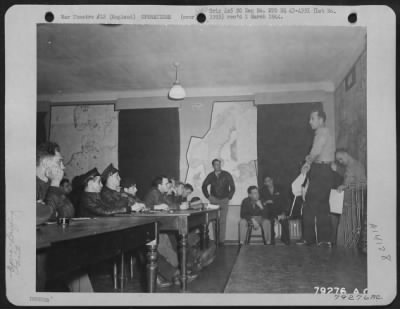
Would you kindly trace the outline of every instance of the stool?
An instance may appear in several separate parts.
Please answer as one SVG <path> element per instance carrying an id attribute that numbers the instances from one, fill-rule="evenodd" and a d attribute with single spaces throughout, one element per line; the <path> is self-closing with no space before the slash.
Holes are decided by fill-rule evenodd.
<path id="1" fill-rule="evenodd" d="M 252 235 L 252 233 L 254 226 L 252 222 L 248 220 L 247 224 L 247 228 L 244 244 L 247 245 L 250 243 L 251 239 L 252 236 L 255 237 L 259 238 L 261 237 L 263 241 L 264 245 L 268 244 L 266 242 L 264 230 L 264 229 L 261 223 L 259 226 L 261 231 L 261 235 Z M 239 238 L 238 236 L 239 246 L 240 244 L 240 219 L 238 224 Z"/>
<path id="2" fill-rule="evenodd" d="M 248 227 L 247 229 L 245 243 L 246 245 L 250 243 L 254 226 L 251 222 L 248 222 Z M 262 224 L 259 225 L 261 231 L 261 235 L 264 245 L 266 245 L 266 243 L 264 231 Z M 253 235 L 255 237 L 260 237 L 260 235 Z"/>

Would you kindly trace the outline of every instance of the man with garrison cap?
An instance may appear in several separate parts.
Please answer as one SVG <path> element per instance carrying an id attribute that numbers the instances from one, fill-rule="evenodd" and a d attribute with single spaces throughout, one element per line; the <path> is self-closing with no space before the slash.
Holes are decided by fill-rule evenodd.
<path id="1" fill-rule="evenodd" d="M 104 186 L 101 191 L 101 199 L 111 207 L 129 207 L 135 203 L 130 202 L 128 198 L 124 196 L 120 193 L 120 182 L 121 180 L 118 169 L 115 168 L 111 162 L 106 168 L 101 175 L 101 179 Z"/>
<path id="2" fill-rule="evenodd" d="M 128 202 L 126 205 L 122 205 L 122 203 L 109 203 L 105 201 L 102 197 L 100 193 L 102 191 L 103 185 L 101 181 L 101 176 L 96 167 L 80 177 L 80 183 L 84 190 L 81 196 L 79 207 L 79 215 L 82 217 L 111 216 L 115 214 L 122 213 L 130 213 L 132 209 L 128 206 Z"/>

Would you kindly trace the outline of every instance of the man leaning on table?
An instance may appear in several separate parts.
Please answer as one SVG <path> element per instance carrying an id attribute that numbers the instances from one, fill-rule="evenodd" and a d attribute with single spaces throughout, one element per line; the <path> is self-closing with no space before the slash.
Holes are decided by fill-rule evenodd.
<path id="1" fill-rule="evenodd" d="M 146 194 L 144 201 L 145 205 L 149 208 L 153 210 L 167 210 L 171 207 L 176 206 L 172 204 L 170 199 L 167 198 L 167 193 L 170 188 L 170 183 L 169 179 L 165 176 L 157 176 L 153 181 L 151 190 Z"/>
<path id="2" fill-rule="evenodd" d="M 214 171 L 208 174 L 202 185 L 202 191 L 204 195 L 209 201 L 211 204 L 215 204 L 220 206 L 220 237 L 219 241 L 222 246 L 225 239 L 226 225 L 227 215 L 229 202 L 232 198 L 235 192 L 235 186 L 234 181 L 232 175 L 228 172 L 221 169 L 221 160 L 217 159 L 212 160 L 212 164 Z M 207 190 L 210 185 L 210 191 Z"/>
<path id="3" fill-rule="evenodd" d="M 63 159 L 61 154 L 59 144 L 52 142 L 46 142 L 38 146 L 36 152 L 36 224 L 42 224 L 50 220 L 54 220 L 58 217 L 73 217 L 75 212 L 72 204 L 65 195 L 63 191 L 60 187 L 60 183 L 64 175 L 64 168 Z M 88 274 L 83 271 L 78 271 L 72 274 L 67 277 L 65 282 L 71 292 L 93 292 L 93 290 Z"/>
<path id="4" fill-rule="evenodd" d="M 48 213 L 48 217 L 45 219 L 54 220 L 59 217 L 73 217 L 75 211 L 72 204 L 65 195 L 63 191 L 60 187 L 60 183 L 63 178 L 65 167 L 63 163 L 63 158 L 60 152 L 60 148 L 57 143 L 47 142 L 37 146 L 36 173 L 36 190 L 37 212 L 41 214 Z"/>
<path id="5" fill-rule="evenodd" d="M 175 236 L 169 233 L 168 232 L 167 237 L 163 237 L 164 235 L 160 234 L 159 241 L 160 241 L 159 245 L 158 268 L 159 272 L 157 276 L 157 286 L 160 288 L 165 288 L 171 286 L 173 282 L 176 286 L 180 284 L 180 272 L 178 268 L 177 257 L 177 244 Z M 179 206 L 174 204 L 172 200 L 167 197 L 167 194 L 170 190 L 170 180 L 165 176 L 162 175 L 155 178 L 152 183 L 152 187 L 145 197 L 144 202 L 147 207 L 152 210 L 168 210 L 172 208 L 176 208 Z M 189 283 L 198 277 L 198 273 L 188 271 L 187 278 Z M 169 250 L 159 250 L 162 248 L 165 248 Z M 170 252 L 174 257 L 169 256 Z M 172 264 L 173 260 L 177 261 Z"/>

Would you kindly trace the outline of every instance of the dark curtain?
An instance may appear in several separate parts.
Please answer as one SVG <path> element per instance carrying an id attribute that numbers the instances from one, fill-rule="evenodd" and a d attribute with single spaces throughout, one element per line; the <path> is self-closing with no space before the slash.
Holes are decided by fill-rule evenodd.
<path id="1" fill-rule="evenodd" d="M 37 124 L 36 131 L 37 129 L 36 138 L 37 136 L 36 144 L 38 145 L 42 143 L 47 141 L 47 135 L 46 128 L 46 124 L 45 124 L 47 112 L 37 112 Z"/>
<path id="2" fill-rule="evenodd" d="M 138 195 L 142 199 L 151 186 L 151 182 L 154 177 L 158 175 L 165 175 L 169 177 L 179 178 L 180 131 L 179 130 L 179 113 L 177 108 L 158 108 L 154 109 L 143 109 L 123 110 L 119 112 L 119 167 L 121 178 L 128 177 L 134 178 L 137 181 Z"/>
<path id="3" fill-rule="evenodd" d="M 321 103 L 292 103 L 288 104 L 266 104 L 257 106 L 257 130 L 258 134 L 257 138 L 258 158 L 258 182 L 261 187 L 264 177 L 268 175 L 275 179 L 275 183 L 282 185 L 284 189 L 289 191 L 292 181 L 296 178 L 300 171 L 301 164 L 311 147 L 314 134 L 309 124 L 309 118 L 311 110 L 317 106 L 322 109 Z"/>

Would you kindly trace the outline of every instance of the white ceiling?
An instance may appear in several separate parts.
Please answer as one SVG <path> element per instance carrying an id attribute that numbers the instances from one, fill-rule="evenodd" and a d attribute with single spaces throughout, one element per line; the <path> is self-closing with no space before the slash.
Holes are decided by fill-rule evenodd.
<path id="1" fill-rule="evenodd" d="M 365 45 L 366 33 L 365 28 L 355 27 L 342 27 L 234 26 L 157 26 L 123 25 L 112 26 L 96 25 L 56 24 L 38 25 L 38 95 L 81 93 L 112 92 L 157 90 L 170 88 L 175 78 L 173 62 L 180 62 L 179 79 L 185 88 L 249 87 L 256 85 L 279 85 L 330 82 L 337 84 L 339 78 L 343 78 L 343 74 L 354 62 Z"/>

